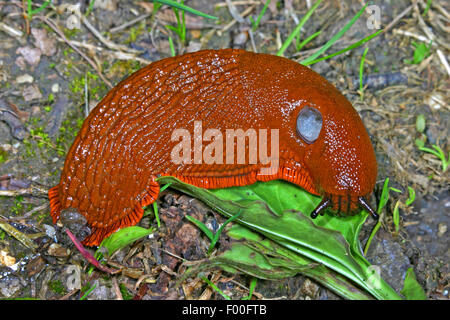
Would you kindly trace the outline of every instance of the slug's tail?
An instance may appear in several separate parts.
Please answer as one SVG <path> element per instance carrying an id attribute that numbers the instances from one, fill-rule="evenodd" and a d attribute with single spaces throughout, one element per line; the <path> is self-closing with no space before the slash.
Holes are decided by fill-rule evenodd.
<path id="1" fill-rule="evenodd" d="M 144 211 L 143 207 L 153 203 L 158 197 L 160 188 L 155 176 L 153 176 L 141 200 L 137 202 L 133 210 L 128 215 L 106 227 L 93 226 L 88 224 L 91 231 L 90 235 L 83 239 L 82 244 L 86 246 L 99 246 L 103 239 L 107 237 L 119 229 L 135 225 L 140 221 L 143 215 Z M 53 220 L 53 224 L 57 222 L 61 213 L 61 206 L 59 196 L 59 190 L 58 185 L 49 190 L 48 195 L 50 203 L 50 214 Z"/>
<path id="2" fill-rule="evenodd" d="M 90 226 L 91 230 L 90 235 L 83 240 L 82 244 L 86 246 L 99 246 L 103 239 L 104 239 L 119 229 L 135 225 L 140 221 L 143 215 L 144 211 L 144 207 L 151 204 L 156 201 L 157 197 L 158 197 L 160 188 L 155 176 L 153 176 L 149 186 L 147 187 L 144 195 L 141 200 L 137 202 L 132 212 L 131 212 L 126 216 L 112 224 L 102 228 L 94 226 Z"/>
<path id="3" fill-rule="evenodd" d="M 50 203 L 50 214 L 52 218 L 54 224 L 56 223 L 59 218 L 61 207 L 59 199 L 59 185 L 55 185 L 57 186 L 51 188 L 48 192 L 48 196 Z"/>

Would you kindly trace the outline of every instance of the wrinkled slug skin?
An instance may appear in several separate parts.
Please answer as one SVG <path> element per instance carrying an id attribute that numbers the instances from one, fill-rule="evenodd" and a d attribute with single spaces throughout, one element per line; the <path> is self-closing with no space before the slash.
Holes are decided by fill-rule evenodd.
<path id="1" fill-rule="evenodd" d="M 356 208 L 356 197 L 370 194 L 374 187 L 377 171 L 375 155 L 367 132 L 358 114 L 344 96 L 325 79 L 310 69 L 288 59 L 264 54 L 256 54 L 240 50 L 227 49 L 223 50 L 206 50 L 157 61 L 136 72 L 113 88 L 89 114 L 68 153 L 61 176 L 60 183 L 49 191 L 52 218 L 56 223 L 63 208 L 77 208 L 86 219 L 93 232 L 83 243 L 87 245 L 98 245 L 101 240 L 119 228 L 135 224 L 142 218 L 142 207 L 156 201 L 160 187 L 155 180 L 157 175 L 172 175 L 187 183 L 206 188 L 219 188 L 277 179 L 284 179 L 300 186 L 313 194 L 337 196 L 341 207 Z M 201 121 L 203 132 L 208 129 L 218 129 L 225 136 L 225 129 L 268 129 L 268 154 L 271 150 L 270 129 L 279 129 L 279 170 L 269 175 L 260 175 L 261 164 L 225 164 L 225 147 L 223 164 L 195 164 L 192 156 L 192 164 L 176 164 L 170 159 L 171 151 L 180 141 L 171 139 L 174 129 L 186 129 L 193 136 L 195 121 Z M 306 105 L 316 108 L 323 116 L 323 126 L 318 139 L 312 144 L 305 143 L 295 130 L 298 112 Z"/>

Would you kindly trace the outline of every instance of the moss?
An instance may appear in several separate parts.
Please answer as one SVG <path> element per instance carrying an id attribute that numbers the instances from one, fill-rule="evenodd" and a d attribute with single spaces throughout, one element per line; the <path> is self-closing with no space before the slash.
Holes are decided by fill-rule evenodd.
<path id="1" fill-rule="evenodd" d="M 9 157 L 8 152 L 1 147 L 0 148 L 0 164 L 5 163 L 8 158 Z"/>
<path id="2" fill-rule="evenodd" d="M 121 60 L 123 61 L 118 61 L 116 62 L 109 68 L 108 73 L 108 77 L 120 79 L 131 74 L 140 69 L 141 69 L 141 64 L 137 61 L 130 61 L 132 60 L 125 61 Z"/>
<path id="3" fill-rule="evenodd" d="M 70 39 L 76 36 L 81 30 L 76 28 L 71 29 L 67 28 L 63 28 L 63 32 L 66 37 L 66 38 Z"/>
<path id="4" fill-rule="evenodd" d="M 77 109 L 68 114 L 67 118 L 63 121 L 59 129 L 59 134 L 56 140 L 56 146 L 58 150 L 58 155 L 63 156 L 67 153 L 72 143 L 82 126 L 84 120 L 81 116 L 81 114 Z"/>
<path id="5" fill-rule="evenodd" d="M 23 196 L 17 196 L 14 200 L 14 204 L 10 211 L 16 215 L 18 215 L 22 213 L 24 208 L 23 201 Z"/>
<path id="6" fill-rule="evenodd" d="M 129 44 L 130 43 L 135 42 L 139 36 L 140 35 L 144 33 L 146 29 L 145 28 L 145 22 L 141 22 L 137 27 L 134 27 L 130 28 L 129 36 L 127 40 L 125 42 Z"/>
<path id="7" fill-rule="evenodd" d="M 86 81 L 87 80 L 89 95 L 93 98 L 99 100 L 102 95 L 106 93 L 107 89 L 106 85 L 102 82 L 98 75 L 91 72 L 87 71 L 85 75 L 78 76 L 73 78 L 73 79 L 69 84 L 69 88 L 72 93 L 76 95 L 74 98 L 75 100 L 84 99 L 84 93 L 85 89 Z"/>
<path id="8" fill-rule="evenodd" d="M 57 294 L 61 295 L 65 293 L 66 291 L 65 287 L 64 286 L 61 281 L 62 280 L 53 280 L 55 281 L 50 281 L 48 282 L 48 286 L 50 289 L 52 291 Z"/>

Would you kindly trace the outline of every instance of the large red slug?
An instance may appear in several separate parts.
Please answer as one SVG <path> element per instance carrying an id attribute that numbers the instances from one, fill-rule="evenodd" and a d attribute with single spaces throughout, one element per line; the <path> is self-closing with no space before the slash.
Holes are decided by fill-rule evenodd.
<path id="1" fill-rule="evenodd" d="M 143 216 L 143 207 L 156 201 L 160 188 L 155 179 L 160 175 L 172 175 L 185 182 L 204 188 L 218 188 L 247 185 L 260 181 L 283 179 L 298 185 L 313 194 L 322 196 L 323 200 L 312 214 L 313 219 L 327 207 L 338 212 L 350 214 L 360 205 L 376 217 L 365 199 L 373 190 L 377 173 L 377 165 L 370 139 L 358 114 L 349 102 L 335 87 L 314 71 L 288 59 L 265 54 L 256 54 L 240 50 L 227 49 L 223 50 L 206 50 L 157 61 L 136 72 L 113 88 L 88 116 L 67 155 L 59 184 L 49 190 L 52 217 L 55 223 L 59 218 L 62 209 L 75 208 L 86 218 L 92 232 L 82 243 L 89 246 L 96 245 L 117 229 L 136 224 Z M 241 129 L 245 132 L 250 129 L 257 131 L 278 129 L 279 166 L 263 175 L 261 169 L 270 166 L 261 161 L 249 162 L 253 149 L 246 145 L 247 155 L 244 162 L 235 160 L 231 163 L 225 160 L 227 151 L 222 154 L 216 149 L 210 153 L 223 162 L 207 163 L 192 149 L 182 163 L 173 161 L 173 152 L 180 149 L 180 136 L 172 137 L 179 128 L 194 135 L 196 130 L 204 135 L 202 145 L 206 153 L 207 140 L 218 141 L 217 133 L 226 136 L 226 129 Z M 272 150 L 273 141 L 268 138 L 267 150 Z M 194 150 L 198 141 L 193 140 Z"/>

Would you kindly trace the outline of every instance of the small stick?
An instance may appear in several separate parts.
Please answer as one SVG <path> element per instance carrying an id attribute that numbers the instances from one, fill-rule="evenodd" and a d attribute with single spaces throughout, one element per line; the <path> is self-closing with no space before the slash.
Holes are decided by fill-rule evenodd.
<path id="1" fill-rule="evenodd" d="M 42 205 L 34 208 L 23 215 L 21 216 L 16 216 L 8 217 L 8 220 L 13 221 L 23 220 L 28 218 L 33 214 L 36 212 L 40 211 L 45 210 L 50 206 L 48 205 L 50 204 L 46 203 Z"/>
<path id="2" fill-rule="evenodd" d="M 109 30 L 110 33 L 115 33 L 122 30 L 127 28 L 151 16 L 152 15 L 151 13 L 147 13 L 138 17 L 137 18 Z"/>
<path id="3" fill-rule="evenodd" d="M 31 186 L 33 187 L 19 189 L 15 190 L 0 190 L 0 196 L 16 197 L 22 195 L 41 196 L 45 195 L 46 196 L 48 192 L 49 191 L 40 187 Z"/>
<path id="4" fill-rule="evenodd" d="M 34 252 L 36 251 L 38 247 L 34 241 L 30 239 L 27 235 L 21 232 L 6 222 L 0 221 L 0 228 L 19 241 L 28 248 L 32 250 Z"/>
<path id="5" fill-rule="evenodd" d="M 101 72 L 95 62 L 93 61 L 88 57 L 80 50 L 69 41 L 64 34 L 56 25 L 52 20 L 44 16 L 35 16 L 38 18 L 43 21 L 59 35 L 63 40 L 65 42 L 74 50 L 84 58 L 94 69 L 98 74 L 100 77 L 107 85 L 110 89 L 114 87 L 113 86 L 105 77 Z"/>
<path id="6" fill-rule="evenodd" d="M 123 51 L 131 53 L 140 53 L 140 51 L 132 49 L 122 45 L 116 44 L 102 36 L 100 32 L 91 24 L 90 23 L 85 16 L 81 14 L 81 12 L 76 11 L 75 13 L 83 24 L 93 33 L 96 38 L 104 44 L 110 49 L 119 51 Z"/>
<path id="7" fill-rule="evenodd" d="M 448 75 L 450 76 L 450 67 L 447 61 L 445 56 L 440 49 L 436 49 L 438 50 L 436 51 L 441 62 L 444 66 L 446 70 Z"/>
<path id="8" fill-rule="evenodd" d="M 123 300 L 123 297 L 118 284 L 117 279 L 116 277 L 113 277 L 112 280 L 113 285 L 116 296 L 116 300 Z"/>

